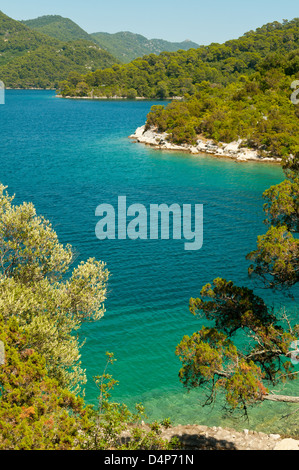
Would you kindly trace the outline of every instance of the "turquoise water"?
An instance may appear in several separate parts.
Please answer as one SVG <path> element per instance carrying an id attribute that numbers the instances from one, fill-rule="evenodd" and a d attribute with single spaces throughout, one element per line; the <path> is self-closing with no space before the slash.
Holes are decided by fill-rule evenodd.
<path id="1" fill-rule="evenodd" d="M 78 253 L 78 262 L 92 256 L 105 261 L 110 272 L 109 291 L 104 318 L 100 322 L 83 325 L 81 333 L 86 342 L 82 351 L 82 362 L 87 371 L 86 402 L 95 403 L 96 393 L 92 377 L 103 372 L 106 351 L 114 351 L 117 361 L 111 372 L 120 383 L 115 391 L 114 398 L 131 406 L 140 401 L 145 405 L 150 419 L 169 417 L 176 423 L 186 424 L 231 425 L 274 432 L 291 427 L 296 419 L 296 414 L 287 421 L 278 419 L 292 409 L 287 405 L 265 404 L 250 412 L 250 423 L 237 423 L 224 416 L 220 406 L 201 408 L 202 393 L 198 391 L 187 394 L 178 380 L 179 362 L 174 353 L 175 348 L 185 334 L 190 334 L 200 328 L 201 323 L 188 312 L 188 298 L 198 296 L 201 286 L 219 276 L 232 280 L 239 284 L 253 285 L 247 278 L 246 254 L 255 248 L 257 234 L 264 233 L 262 192 L 268 187 L 281 181 L 284 176 L 279 166 L 254 163 L 237 163 L 230 160 L 155 150 L 133 142 L 127 137 L 144 123 L 152 102 L 61 100 L 51 91 L 6 91 L 6 105 L 0 107 L 1 139 L 1 158 L 0 181 L 7 186 L 10 194 L 16 193 L 16 202 L 32 201 L 38 212 L 51 220 L 62 243 L 71 243 Z M 155 203 L 204 204 L 204 241 L 200 251 L 185 251 L 181 240 L 98 240 L 95 235 L 96 218 L 95 209 L 99 204 L 109 203 L 116 207 L 119 195 L 126 195 L 128 204 L 139 203 L 148 206 Z M 257 288 L 277 310 L 285 304 L 292 314 L 299 316 L 294 303 Z M 291 391 L 296 392 L 297 385 L 292 384 Z"/>

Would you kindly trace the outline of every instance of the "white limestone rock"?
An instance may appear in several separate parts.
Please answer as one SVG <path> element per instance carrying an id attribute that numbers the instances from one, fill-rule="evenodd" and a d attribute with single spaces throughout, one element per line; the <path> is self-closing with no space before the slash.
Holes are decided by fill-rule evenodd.
<path id="1" fill-rule="evenodd" d="M 216 144 L 211 140 L 198 139 L 195 146 L 186 144 L 179 145 L 169 142 L 167 133 L 158 133 L 154 127 L 146 130 L 144 125 L 137 128 L 134 134 L 129 137 L 134 139 L 138 142 L 150 145 L 160 149 L 183 151 L 187 151 L 193 154 L 203 153 L 217 155 L 236 159 L 238 161 L 246 161 L 250 160 L 255 161 L 279 161 L 282 159 L 270 157 L 272 156 L 260 158 L 258 151 L 244 147 L 242 147 L 242 140 L 226 143 L 220 142 Z"/>
<path id="2" fill-rule="evenodd" d="M 278 443 L 275 446 L 273 450 L 299 450 L 299 441 L 294 439 L 289 438 L 287 439 L 283 439 Z"/>

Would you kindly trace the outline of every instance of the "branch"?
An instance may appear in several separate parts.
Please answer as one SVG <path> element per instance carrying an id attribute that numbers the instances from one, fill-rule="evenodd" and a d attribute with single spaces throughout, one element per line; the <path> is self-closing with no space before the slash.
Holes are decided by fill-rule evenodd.
<path id="1" fill-rule="evenodd" d="M 297 403 L 299 403 L 299 397 L 294 396 L 276 395 L 268 394 L 263 397 L 264 400 L 266 400 L 278 402 Z"/>
<path id="2" fill-rule="evenodd" d="M 290 396 L 271 394 L 267 394 L 263 396 L 263 400 L 278 402 L 295 403 L 299 403 L 299 396 Z M 232 375 L 231 374 L 227 372 L 223 371 L 215 371 L 215 375 L 217 374 L 218 376 L 228 378 Z"/>
<path id="3" fill-rule="evenodd" d="M 284 419 L 287 418 L 292 415 L 298 412 L 299 410 L 299 408 L 296 409 L 296 410 L 291 413 L 288 414 L 281 417 L 280 419 Z"/>

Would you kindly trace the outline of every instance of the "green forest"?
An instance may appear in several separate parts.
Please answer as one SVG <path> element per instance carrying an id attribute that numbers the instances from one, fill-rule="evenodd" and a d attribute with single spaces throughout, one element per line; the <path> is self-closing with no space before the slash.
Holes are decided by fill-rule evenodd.
<path id="1" fill-rule="evenodd" d="M 177 144 L 195 144 L 199 135 L 217 142 L 229 143 L 241 139 L 246 147 L 258 150 L 261 157 L 269 155 L 276 157 L 286 157 L 299 152 L 299 137 L 298 126 L 299 108 L 293 104 L 290 98 L 292 93 L 291 85 L 299 71 L 298 53 L 295 51 L 283 56 L 274 55 L 260 64 L 256 72 L 249 76 L 241 76 L 237 81 L 226 86 L 215 86 L 208 82 L 202 82 L 199 90 L 193 95 L 180 102 L 173 101 L 166 106 L 153 106 L 147 117 L 146 129 L 153 128 L 159 132 L 168 132 L 169 140 Z"/>
<path id="2" fill-rule="evenodd" d="M 199 45 L 189 40 L 186 40 L 182 42 L 171 42 L 160 39 L 148 39 L 142 35 L 125 31 L 112 34 L 100 32 L 91 34 L 92 39 L 108 51 L 122 63 L 127 63 L 142 56 L 152 54 L 159 54 L 165 51 L 172 52 L 180 50 L 188 50 L 191 48 L 198 48 Z"/>
<path id="3" fill-rule="evenodd" d="M 48 15 L 27 21 L 15 21 L 0 11 L 0 75 L 7 88 L 57 88 L 61 81 L 68 79 L 70 73 L 75 72 L 80 75 L 102 69 L 106 69 L 122 62 L 128 62 L 134 58 L 149 53 L 157 54 L 164 50 L 189 49 L 198 45 L 188 40 L 181 43 L 173 43 L 159 39 L 149 40 L 143 36 L 128 32 L 122 32 L 114 34 L 102 33 L 89 34 L 71 20 L 57 15 Z"/>
<path id="4" fill-rule="evenodd" d="M 281 23 L 274 22 L 247 33 L 240 39 L 227 42 L 223 45 L 215 44 L 205 47 L 172 53 L 163 53 L 158 56 L 152 54 L 133 61 L 127 65 L 115 65 L 111 68 L 90 73 L 84 76 L 74 73 L 65 81 L 60 84 L 60 93 L 64 96 L 117 96 L 132 99 L 139 97 L 173 100 L 166 107 L 162 105 L 153 107 L 147 117 L 146 129 L 153 128 L 159 132 L 168 132 L 170 141 L 176 144 L 195 144 L 199 136 L 212 139 L 217 142 L 231 142 L 241 139 L 247 147 L 258 150 L 262 156 L 284 157 L 298 152 L 299 146 L 298 118 L 299 110 L 290 100 L 292 83 L 298 78 L 299 68 L 299 18 Z M 174 101 L 175 97 L 182 97 Z"/>
<path id="5" fill-rule="evenodd" d="M 84 39 L 94 42 L 102 48 L 110 53 L 118 60 L 123 63 L 127 63 L 137 58 L 150 53 L 158 54 L 164 51 L 168 51 L 187 50 L 191 48 L 198 48 L 199 45 L 189 40 L 181 42 L 171 42 L 161 39 L 148 39 L 141 34 L 137 34 L 127 31 L 123 31 L 115 33 L 97 32 L 89 34 L 71 20 L 57 15 L 47 15 L 33 19 L 21 22 L 34 30 L 60 40 L 65 41 Z"/>
<path id="6" fill-rule="evenodd" d="M 56 88 L 59 82 L 68 77 L 72 70 L 82 74 L 102 68 L 111 67 L 117 60 L 111 54 L 101 48 L 93 42 L 82 39 L 67 42 L 59 40 L 33 30 L 19 22 L 12 19 L 0 12 L 0 76 L 7 88 Z"/>
<path id="7" fill-rule="evenodd" d="M 58 15 L 44 15 L 46 16 L 39 17 L 35 19 L 21 21 L 21 23 L 27 26 L 31 29 L 56 39 L 63 41 L 69 41 L 81 39 L 92 41 L 92 37 L 78 25 L 68 18 L 64 18 Z"/>
<path id="8" fill-rule="evenodd" d="M 298 54 L 299 34 L 299 19 L 288 21 L 270 23 L 256 30 L 246 33 L 239 39 L 228 41 L 223 44 L 212 43 L 211 45 L 185 51 L 165 52 L 159 55 L 151 54 L 135 60 L 128 64 L 114 66 L 104 70 L 91 73 L 64 81 L 60 85 L 60 90 L 63 96 L 117 96 L 130 98 L 139 97 L 163 99 L 195 94 L 201 83 L 207 81 L 215 85 L 220 85 L 224 86 L 235 81 L 243 75 L 250 75 L 254 73 L 264 60 L 268 57 L 273 59 L 273 54 L 285 56 L 284 55 L 294 51 L 294 62 Z"/>

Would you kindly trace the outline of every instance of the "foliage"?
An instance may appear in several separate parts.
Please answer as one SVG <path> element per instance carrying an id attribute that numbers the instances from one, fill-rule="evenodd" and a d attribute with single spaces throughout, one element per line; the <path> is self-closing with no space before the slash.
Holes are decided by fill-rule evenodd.
<path id="1" fill-rule="evenodd" d="M 293 371 L 294 367 L 289 359 L 291 342 L 296 340 L 296 335 L 299 331 L 299 325 L 289 329 L 287 322 L 285 330 L 281 325 L 281 319 L 274 315 L 259 297 L 255 296 L 248 288 L 235 286 L 232 282 L 218 277 L 210 284 L 203 287 L 200 298 L 190 300 L 190 310 L 193 314 L 202 315 L 214 325 L 210 328 L 203 326 L 201 330 L 190 337 L 186 335 L 177 347 L 176 352 L 182 362 L 183 366 L 179 375 L 181 381 L 188 389 L 204 385 L 210 389 L 207 404 L 213 403 L 220 388 L 224 391 L 228 406 L 234 409 L 240 409 L 246 413 L 248 406 L 263 400 L 269 391 L 267 384 L 275 385 L 281 381 L 294 379 Z M 242 346 L 237 346 L 244 335 L 247 339 Z M 236 342 L 232 341 L 232 337 L 236 337 Z"/>
<path id="2" fill-rule="evenodd" d="M 47 15 L 33 19 L 20 22 L 34 30 L 62 41 L 68 41 L 82 39 L 94 42 L 114 56 L 119 62 L 129 62 L 138 57 L 151 53 L 158 54 L 164 51 L 170 51 L 185 50 L 199 47 L 199 45 L 188 40 L 178 43 L 169 42 L 159 39 L 152 39 L 150 40 L 139 34 L 135 34 L 130 32 L 120 32 L 112 34 L 101 32 L 89 34 L 71 20 L 57 15 Z"/>
<path id="3" fill-rule="evenodd" d="M 6 87 L 17 88 L 56 88 L 59 82 L 67 78 L 71 71 L 76 71 L 81 74 L 110 66 L 118 61 L 106 51 L 102 50 L 93 40 L 84 39 L 78 39 L 68 42 L 58 40 L 34 30 L 23 24 L 8 17 L 0 11 L 0 76 Z"/>
<path id="4" fill-rule="evenodd" d="M 77 397 L 68 391 L 60 387 L 56 380 L 49 378 L 45 359 L 33 349 L 27 335 L 20 329 L 16 318 L 11 318 L 4 322 L 3 317 L 0 317 L 0 339 L 5 345 L 5 364 L 0 366 L 0 450 L 61 450 L 80 449 L 84 444 L 84 435 L 90 431 L 92 424 L 88 417 L 89 411 L 84 406 L 83 400 Z"/>
<path id="5" fill-rule="evenodd" d="M 79 337 L 75 335 L 83 321 L 99 320 L 104 312 L 104 301 L 106 297 L 106 285 L 109 274 L 103 262 L 92 259 L 82 262 L 70 272 L 70 267 L 73 260 L 73 252 L 71 246 L 64 246 L 59 243 L 57 235 L 48 221 L 37 215 L 34 206 L 30 203 L 24 203 L 19 206 L 13 206 L 13 198 L 5 194 L 5 187 L 0 185 L 0 312 L 6 322 L 11 317 L 16 318 L 27 334 L 32 348 L 45 357 L 50 377 L 55 377 L 60 385 L 74 390 L 85 382 L 85 372 L 81 369 Z"/>
<path id="6" fill-rule="evenodd" d="M 100 32 L 90 34 L 93 40 L 109 52 L 121 62 L 126 63 L 130 62 L 136 58 L 151 54 L 155 54 L 157 55 L 165 51 L 174 52 L 180 50 L 186 50 L 199 47 L 199 45 L 188 40 L 179 43 L 166 41 L 161 39 L 148 39 L 141 35 L 128 32 L 120 32 L 112 34 Z"/>
<path id="7" fill-rule="evenodd" d="M 272 288 L 276 287 L 283 288 L 290 287 L 297 283 L 299 279 L 299 239 L 294 237 L 288 230 L 286 226 L 277 227 L 271 226 L 266 234 L 258 237 L 257 250 L 253 251 L 246 257 L 255 263 L 249 267 L 250 274 L 254 274 L 262 277 L 267 286 Z"/>
<path id="8" fill-rule="evenodd" d="M 274 316 L 270 314 L 266 305 L 262 299 L 257 296 L 249 288 L 235 286 L 232 282 L 218 278 L 213 281 L 213 286 L 210 284 L 205 285 L 201 291 L 202 298 L 209 298 L 212 300 L 206 301 L 199 299 L 190 299 L 190 310 L 194 315 L 199 310 L 203 312 L 206 318 L 215 322 L 215 328 L 222 331 L 229 336 L 233 335 L 239 328 L 253 328 L 252 321 L 259 328 L 269 325 L 275 320 Z"/>
<path id="9" fill-rule="evenodd" d="M 30 338 L 19 325 L 16 318 L 10 318 L 5 322 L 0 316 L 0 340 L 4 343 L 5 353 L 5 362 L 0 368 L 0 450 L 106 450 L 111 448 L 136 450 L 143 449 L 172 449 L 176 442 L 170 443 L 161 439 L 160 435 L 162 427 L 167 427 L 171 424 L 166 420 L 162 424 L 152 423 L 149 430 L 144 430 L 139 426 L 140 416 L 144 416 L 144 408 L 140 405 L 136 406 L 136 414 L 131 413 L 126 406 L 115 403 L 109 403 L 108 399 L 109 395 L 108 391 L 115 385 L 115 381 L 105 373 L 102 377 L 97 377 L 96 382 L 100 381 L 100 406 L 98 410 L 91 406 L 86 406 L 83 400 L 64 388 L 60 387 L 56 380 L 49 377 L 45 358 L 32 348 Z M 112 357 L 110 353 L 108 362 L 112 363 Z M 122 437 L 125 431 L 127 436 Z"/>
<path id="10" fill-rule="evenodd" d="M 266 234 L 259 236 L 257 243 L 257 249 L 248 254 L 247 258 L 253 262 L 249 269 L 249 273 L 262 278 L 267 287 L 278 289 L 287 290 L 299 282 L 299 241 L 298 237 L 299 229 L 299 172 L 297 160 L 299 156 L 294 156 L 291 164 L 287 164 L 283 163 L 287 179 L 280 184 L 273 186 L 264 192 L 264 197 L 266 201 L 264 208 L 267 217 L 264 222 L 268 227 Z"/>
<path id="11" fill-rule="evenodd" d="M 31 29 L 64 42 L 83 39 L 94 42 L 91 36 L 74 22 L 68 18 L 64 18 L 58 15 L 46 15 L 34 19 L 21 21 L 21 23 L 27 26 Z"/>
<path id="12" fill-rule="evenodd" d="M 265 212 L 268 217 L 265 221 L 265 223 L 281 227 L 283 225 L 287 227 L 290 232 L 299 232 L 299 178 L 295 177 L 293 181 L 289 179 L 284 180 L 283 182 L 275 186 L 273 186 L 264 192 L 264 199 L 267 201 L 264 206 Z"/>
<path id="13" fill-rule="evenodd" d="M 167 441 L 161 438 L 162 429 L 170 427 L 170 421 L 166 419 L 160 423 L 154 422 L 145 427 L 141 426 L 141 420 L 146 417 L 144 407 L 140 404 L 136 404 L 135 409 L 135 413 L 132 413 L 125 404 L 121 404 L 110 401 L 111 392 L 118 383 L 111 375 L 107 373 L 107 367 L 116 361 L 112 353 L 106 352 L 107 360 L 106 365 L 103 375 L 94 377 L 95 383 L 99 391 L 98 406 L 94 411 L 93 416 L 93 420 L 94 426 L 92 430 L 88 444 L 89 449 L 102 450 L 108 449 L 123 450 L 164 450 L 178 448 L 179 444 L 176 440 Z"/>
<path id="14" fill-rule="evenodd" d="M 228 408 L 232 410 L 240 409 L 247 414 L 248 407 L 264 400 L 298 402 L 298 397 L 281 397 L 275 394 L 270 394 L 269 387 L 288 380 L 297 379 L 298 372 L 294 371 L 294 363 L 290 360 L 292 343 L 296 344 L 299 332 L 299 325 L 292 325 L 286 314 L 280 317 L 271 310 L 260 297 L 256 296 L 253 291 L 245 287 L 236 286 L 230 281 L 219 278 L 203 287 L 200 293 L 200 298 L 190 299 L 190 311 L 195 315 L 202 315 L 213 327 L 203 326 L 201 330 L 190 337 L 185 336 L 175 350 L 183 365 L 179 374 L 181 382 L 188 388 L 207 386 L 209 390 L 207 404 L 213 403 L 219 390 L 223 391 Z M 292 295 L 292 288 L 298 281 L 299 242 L 298 237 L 298 169 L 297 154 L 290 160 L 282 162 L 287 178 L 281 183 L 264 191 L 267 233 L 258 237 L 257 248 L 247 256 L 253 263 L 249 269 L 249 274 L 254 274 L 265 282 L 267 287 L 272 289 L 280 288 Z"/>
<path id="15" fill-rule="evenodd" d="M 19 22 L 12 19 L 7 16 L 0 11 L 0 66 L 9 62 L 13 59 L 25 54 L 29 50 L 33 51 L 37 49 L 42 45 L 55 47 L 60 43 L 52 38 L 43 35 L 31 30 Z"/>
<path id="16" fill-rule="evenodd" d="M 114 66 L 108 69 L 87 74 L 84 78 L 89 87 L 89 91 L 86 96 L 104 96 L 127 96 L 128 90 L 134 88 L 139 97 L 164 99 L 194 94 L 201 90 L 201 84 L 205 82 L 225 86 L 234 82 L 244 75 L 249 76 L 259 70 L 259 67 L 267 68 L 267 64 L 278 65 L 278 71 L 285 65 L 288 75 L 293 75 L 298 65 L 297 61 L 299 32 L 299 19 L 281 23 L 274 22 L 250 32 L 238 39 L 229 41 L 223 44 L 213 44 L 190 49 L 186 51 L 182 50 L 175 52 L 162 52 L 158 56 L 151 53 L 122 66 Z M 76 96 L 75 88 L 69 85 L 68 94 L 61 90 L 64 96 Z M 236 106 L 244 91 L 235 88 L 235 94 Z M 271 84 L 275 77 L 269 76 L 265 83 L 265 87 L 271 88 Z M 292 54 L 288 63 L 286 59 L 286 54 Z M 101 34 L 99 41 L 106 39 Z"/>
<path id="17" fill-rule="evenodd" d="M 287 160 L 291 155 L 295 155 L 299 144 L 298 113 L 297 107 L 290 100 L 290 86 L 296 75 L 288 76 L 285 69 L 280 71 L 276 67 L 270 70 L 261 66 L 259 71 L 248 77 L 243 76 L 239 80 L 224 87 L 216 87 L 208 83 L 202 83 L 200 91 L 182 102 L 172 102 L 165 107 L 159 106 L 153 106 L 147 117 L 146 128 L 154 127 L 159 132 L 168 132 L 169 140 L 175 143 L 185 142 L 193 145 L 200 136 L 219 142 L 228 142 L 242 140 L 244 146 L 258 150 L 260 156 L 275 156 Z M 299 74 L 299 67 L 295 72 Z"/>

